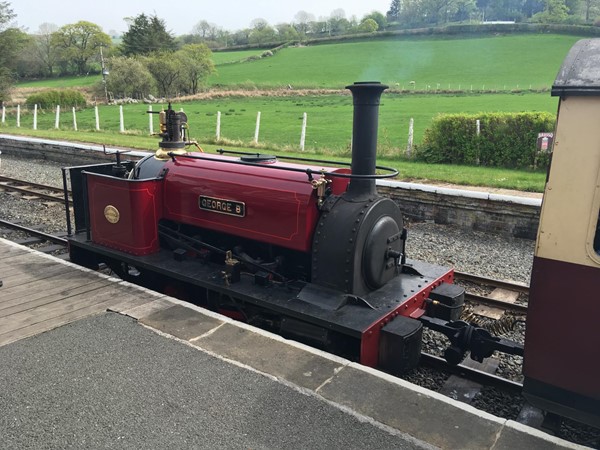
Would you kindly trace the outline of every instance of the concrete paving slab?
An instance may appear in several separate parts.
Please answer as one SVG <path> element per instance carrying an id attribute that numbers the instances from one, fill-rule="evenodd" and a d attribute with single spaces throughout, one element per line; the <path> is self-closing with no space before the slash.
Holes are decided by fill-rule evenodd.
<path id="1" fill-rule="evenodd" d="M 327 399 L 339 403 L 389 426 L 416 437 L 440 448 L 453 449 L 492 449 L 503 426 L 503 420 L 464 405 L 446 398 L 398 379 L 392 379 L 364 368 L 346 367 L 333 377 L 329 382 L 319 389 L 318 393 Z"/>
<path id="2" fill-rule="evenodd" d="M 200 336 L 221 325 L 223 322 L 180 305 L 174 305 L 169 308 L 157 311 L 140 319 L 140 322 L 164 332 L 184 340 L 189 340 Z"/>
<path id="3" fill-rule="evenodd" d="M 150 302 L 144 305 L 138 306 L 120 311 L 114 311 L 119 312 L 125 315 L 131 317 L 135 319 L 140 319 L 162 310 L 172 307 L 174 304 L 167 299 L 158 299 Z"/>
<path id="4" fill-rule="evenodd" d="M 212 333 L 200 339 L 193 341 L 193 344 L 261 371 L 286 380 L 297 385 L 308 389 L 315 390 L 334 375 L 344 364 L 309 352 L 287 342 L 283 342 L 232 324 L 224 324 Z"/>
<path id="5" fill-rule="evenodd" d="M 517 449 L 538 450 L 555 450 L 568 448 L 575 449 L 581 449 L 584 447 L 574 444 L 572 444 L 543 432 L 532 428 L 514 421 L 509 420 L 505 425 L 494 447 L 494 450 L 513 450 Z"/>

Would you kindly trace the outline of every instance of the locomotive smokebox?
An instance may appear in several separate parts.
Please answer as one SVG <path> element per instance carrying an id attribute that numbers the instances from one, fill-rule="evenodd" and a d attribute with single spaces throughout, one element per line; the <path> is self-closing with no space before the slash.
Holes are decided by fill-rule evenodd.
<path id="1" fill-rule="evenodd" d="M 331 195 L 321 209 L 322 213 L 313 239 L 311 282 L 317 285 L 358 296 L 366 295 L 382 287 L 400 274 L 405 258 L 404 254 L 406 233 L 403 227 L 403 218 L 398 206 L 393 200 L 378 195 L 376 188 L 376 161 L 378 116 L 381 93 L 388 87 L 377 82 L 359 82 L 347 87 L 352 93 L 354 106 L 351 175 L 347 191 L 340 196 Z"/>
<path id="2" fill-rule="evenodd" d="M 352 92 L 354 108 L 353 118 L 352 153 L 351 171 L 356 177 L 351 179 L 349 187 L 344 197 L 348 200 L 360 200 L 376 194 L 376 182 L 374 178 L 368 178 L 375 175 L 376 167 L 377 138 L 379 109 L 381 93 L 389 87 L 378 82 L 357 82 L 346 87 Z"/>

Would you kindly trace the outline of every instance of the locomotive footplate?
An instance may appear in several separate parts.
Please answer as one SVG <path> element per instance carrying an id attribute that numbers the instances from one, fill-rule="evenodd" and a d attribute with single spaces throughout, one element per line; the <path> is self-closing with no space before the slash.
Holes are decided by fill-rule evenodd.
<path id="1" fill-rule="evenodd" d="M 453 282 L 453 270 L 419 261 L 407 260 L 408 273 L 401 273 L 383 287 L 363 297 L 358 297 L 304 282 L 270 283 L 258 282 L 255 274 L 243 273 L 238 282 L 228 283 L 224 278 L 224 267 L 216 264 L 205 262 L 198 258 L 185 260 L 174 257 L 173 252 L 163 249 L 151 255 L 135 256 L 97 245 L 87 240 L 85 234 L 79 233 L 72 237 L 70 243 L 73 262 L 92 267 L 96 264 L 104 262 L 113 267 L 117 263 L 130 269 L 118 274 L 128 281 L 155 289 L 173 282 L 183 286 L 194 287 L 212 299 L 219 298 L 222 304 L 206 303 L 207 298 L 192 298 L 188 295 L 181 296 L 185 300 L 223 312 L 223 305 L 235 305 L 242 314 L 226 314 L 283 334 L 287 337 L 306 342 L 372 367 L 378 367 L 380 362 L 380 336 L 384 327 L 399 317 L 418 318 L 424 313 L 424 302 L 431 290 L 445 282 Z M 246 320 L 251 316 L 246 309 L 252 312 L 261 311 L 261 321 Z M 162 280 L 161 286 L 157 286 L 157 280 Z"/>

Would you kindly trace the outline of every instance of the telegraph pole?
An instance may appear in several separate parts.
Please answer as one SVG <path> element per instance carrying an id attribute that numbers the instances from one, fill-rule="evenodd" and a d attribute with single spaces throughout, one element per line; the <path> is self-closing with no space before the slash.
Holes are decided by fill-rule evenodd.
<path id="1" fill-rule="evenodd" d="M 109 73 L 105 66 L 103 55 L 103 50 L 102 52 L 103 45 L 100 45 L 101 68 L 102 72 L 102 82 L 104 86 L 106 104 L 108 104 L 109 103 L 108 94 L 107 88 L 106 77 Z"/>

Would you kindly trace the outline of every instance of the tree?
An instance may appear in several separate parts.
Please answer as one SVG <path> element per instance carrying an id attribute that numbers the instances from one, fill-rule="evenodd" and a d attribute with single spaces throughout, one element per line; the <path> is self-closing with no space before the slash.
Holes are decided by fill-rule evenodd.
<path id="1" fill-rule="evenodd" d="M 9 92 L 13 82 L 13 72 L 17 62 L 17 57 L 21 49 L 25 47 L 28 41 L 27 35 L 22 31 L 14 27 L 10 27 L 11 22 L 16 16 L 13 12 L 8 2 L 0 2 L 0 102 L 8 99 Z"/>
<path id="2" fill-rule="evenodd" d="M 298 11 L 294 17 L 295 21 L 293 24 L 296 29 L 297 29 L 298 33 L 302 36 L 306 34 L 309 28 L 310 23 L 315 21 L 315 16 L 306 12 L 302 10 Z"/>
<path id="3" fill-rule="evenodd" d="M 585 21 L 588 22 L 592 19 L 593 15 L 597 15 L 599 11 L 600 7 L 600 1 L 598 0 L 584 0 L 584 5 L 583 5 Z"/>
<path id="4" fill-rule="evenodd" d="M 327 21 L 327 30 L 329 33 L 329 35 L 333 35 L 342 34 L 350 28 L 348 20 L 346 18 L 346 14 L 344 10 L 339 8 L 332 11 L 328 20 Z"/>
<path id="5" fill-rule="evenodd" d="M 7 29 L 14 18 L 16 18 L 16 15 L 10 7 L 10 3 L 4 1 L 0 3 L 0 31 L 3 31 Z"/>
<path id="6" fill-rule="evenodd" d="M 63 26 L 59 30 L 52 34 L 51 43 L 59 50 L 61 58 L 68 64 L 73 66 L 78 75 L 85 75 L 88 71 L 88 61 L 98 59 L 100 46 L 110 47 L 111 43 L 111 39 L 107 34 L 103 33 L 101 28 L 97 25 L 86 21 L 81 21 L 76 23 Z"/>
<path id="7" fill-rule="evenodd" d="M 378 30 L 384 30 L 387 26 L 387 21 L 386 16 L 385 16 L 381 13 L 377 11 L 372 11 L 372 12 L 364 17 L 363 16 L 363 21 L 366 19 L 372 19 L 376 22 L 378 26 Z"/>
<path id="8" fill-rule="evenodd" d="M 54 69 L 59 57 L 59 52 L 55 45 L 52 45 L 52 34 L 58 30 L 58 26 L 50 23 L 44 23 L 40 25 L 38 32 L 35 35 L 37 57 L 44 68 L 45 74 L 48 78 L 54 76 Z"/>
<path id="9" fill-rule="evenodd" d="M 559 23 L 565 21 L 568 17 L 568 9 L 565 3 L 565 0 L 545 0 L 545 7 L 543 11 L 534 15 L 532 18 L 533 21 L 545 23 Z"/>
<path id="10" fill-rule="evenodd" d="M 175 96 L 179 87 L 184 70 L 178 58 L 174 57 L 173 52 L 163 51 L 153 53 L 145 58 L 145 64 L 155 80 L 159 91 L 159 95 L 168 97 Z"/>
<path id="11" fill-rule="evenodd" d="M 124 33 L 121 45 L 121 51 L 125 56 L 138 55 L 148 55 L 154 52 L 170 51 L 174 51 L 176 46 L 174 37 L 167 31 L 164 20 L 158 18 L 156 15 L 149 17 L 143 13 L 135 17 L 126 19 L 129 23 L 128 31 Z"/>
<path id="12" fill-rule="evenodd" d="M 204 44 L 191 44 L 183 47 L 175 53 L 175 56 L 181 64 L 182 69 L 180 75 L 180 84 L 184 92 L 191 94 L 197 94 L 200 85 L 216 70 L 212 58 L 212 51 Z"/>
<path id="13" fill-rule="evenodd" d="M 457 0 L 456 5 L 456 9 L 452 18 L 453 21 L 465 21 L 470 19 L 475 13 L 476 15 L 477 8 L 475 0 Z"/>
<path id="14" fill-rule="evenodd" d="M 387 20 L 390 21 L 397 21 L 399 20 L 402 9 L 402 1 L 400 0 L 392 0 L 390 7 L 387 13 L 386 12 Z"/>
<path id="15" fill-rule="evenodd" d="M 155 93 L 156 85 L 154 78 L 144 63 L 139 58 L 133 57 L 115 57 L 108 60 L 108 66 L 110 69 L 110 74 L 107 78 L 107 90 L 117 96 L 139 98 L 151 93 Z"/>
<path id="16" fill-rule="evenodd" d="M 45 69 L 38 59 L 37 52 L 36 40 L 34 36 L 28 34 L 26 43 L 19 51 L 16 62 L 13 66 L 13 75 L 16 75 L 19 79 L 23 79 L 41 77 L 45 77 Z"/>
<path id="17" fill-rule="evenodd" d="M 243 29 L 235 32 L 231 37 L 232 37 L 233 45 L 247 45 L 249 42 L 249 37 L 252 31 L 251 29 Z"/>
<path id="18" fill-rule="evenodd" d="M 205 20 L 201 20 L 201 21 L 197 23 L 194 27 L 192 31 L 192 35 L 193 34 L 199 35 L 202 39 L 208 39 L 209 35 L 211 34 L 211 30 L 217 26 L 213 24 L 212 24 Z"/>
<path id="19" fill-rule="evenodd" d="M 275 40 L 276 35 L 275 31 L 268 23 L 264 18 L 258 18 L 251 21 L 252 30 L 249 36 L 249 42 L 252 44 L 256 44 L 261 45 L 265 43 L 272 42 Z"/>
<path id="20" fill-rule="evenodd" d="M 297 40 L 299 37 L 297 30 L 294 27 L 287 23 L 276 24 L 277 33 L 279 40 L 287 42 Z"/>
<path id="21" fill-rule="evenodd" d="M 268 27 L 269 27 L 268 21 L 267 21 L 263 18 L 256 18 L 252 20 L 250 24 L 252 29 L 259 31 L 261 31 Z"/>
<path id="22" fill-rule="evenodd" d="M 361 22 L 358 28 L 358 31 L 362 33 L 371 33 L 377 31 L 378 27 L 377 22 L 371 18 L 367 18 Z"/>

